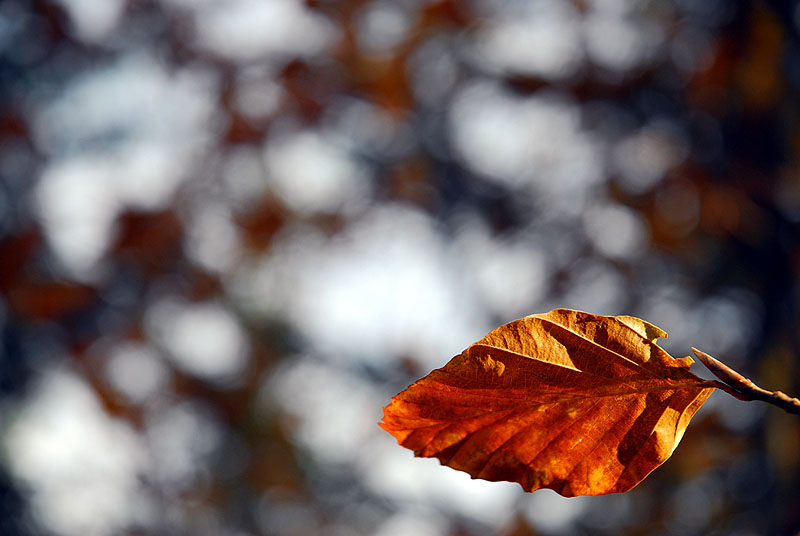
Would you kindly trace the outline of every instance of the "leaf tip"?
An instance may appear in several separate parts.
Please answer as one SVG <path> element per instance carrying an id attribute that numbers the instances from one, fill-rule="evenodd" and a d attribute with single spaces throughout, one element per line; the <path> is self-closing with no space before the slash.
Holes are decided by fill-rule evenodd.
<path id="1" fill-rule="evenodd" d="M 654 342 L 659 338 L 668 338 L 668 334 L 662 329 L 642 319 L 636 317 L 625 315 L 615 317 L 620 321 L 635 331 L 640 335 L 648 340 Z"/>

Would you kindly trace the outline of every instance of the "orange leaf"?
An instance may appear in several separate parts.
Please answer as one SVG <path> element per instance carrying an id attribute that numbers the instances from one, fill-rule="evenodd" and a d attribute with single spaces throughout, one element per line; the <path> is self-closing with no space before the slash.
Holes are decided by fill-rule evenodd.
<path id="1" fill-rule="evenodd" d="M 673 453 L 693 415 L 713 392 L 713 382 L 704 381 L 688 371 L 692 358 L 674 359 L 654 342 L 666 333 L 645 321 L 629 316 L 608 317 L 560 308 L 545 314 L 532 315 L 495 329 L 452 360 L 396 395 L 385 409 L 381 427 L 418 456 L 437 458 L 444 464 L 485 480 L 518 482 L 527 491 L 548 487 L 565 496 L 608 494 L 630 490 Z"/>

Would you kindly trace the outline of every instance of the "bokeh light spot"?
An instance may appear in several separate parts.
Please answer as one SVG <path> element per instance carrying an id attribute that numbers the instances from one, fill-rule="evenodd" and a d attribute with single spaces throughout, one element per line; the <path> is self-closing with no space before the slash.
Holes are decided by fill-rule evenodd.
<path id="1" fill-rule="evenodd" d="M 242 373 L 248 359 L 248 342 L 240 325 L 236 319 L 227 309 L 216 303 L 211 302 L 199 303 L 187 303 L 170 299 L 163 299 L 152 306 L 146 317 L 146 324 L 154 339 L 161 343 L 176 366 L 184 371 L 204 379 L 224 384 L 233 381 Z"/>

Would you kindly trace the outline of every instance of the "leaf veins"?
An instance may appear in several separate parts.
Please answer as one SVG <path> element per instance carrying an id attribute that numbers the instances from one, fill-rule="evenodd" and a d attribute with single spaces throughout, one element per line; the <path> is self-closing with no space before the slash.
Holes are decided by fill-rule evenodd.
<path id="1" fill-rule="evenodd" d="M 480 479 L 517 482 L 527 491 L 548 487 L 565 496 L 605 494 L 630 490 L 673 453 L 692 417 L 714 390 L 714 382 L 704 381 L 688 371 L 692 358 L 674 359 L 654 342 L 667 333 L 645 321 L 629 316 L 609 317 L 560 308 L 545 314 L 532 315 L 495 329 L 447 363 L 398 394 L 384 410 L 382 427 L 418 456 L 438 458 L 444 464 Z"/>

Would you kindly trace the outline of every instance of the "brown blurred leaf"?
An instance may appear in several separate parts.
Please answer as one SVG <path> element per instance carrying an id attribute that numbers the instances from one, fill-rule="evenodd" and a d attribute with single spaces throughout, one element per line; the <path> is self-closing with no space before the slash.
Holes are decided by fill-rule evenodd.
<path id="1" fill-rule="evenodd" d="M 7 236 L 0 239 L 0 257 L 3 261 L 0 267 L 0 292 L 7 293 L 17 282 L 18 278 L 24 274 L 24 269 L 42 242 L 42 235 L 38 228 L 32 228 L 14 235 Z"/>
<path id="2" fill-rule="evenodd" d="M 547 487 L 565 496 L 605 494 L 630 490 L 673 453 L 693 415 L 711 394 L 714 382 L 704 381 L 688 371 L 692 358 L 674 359 L 654 342 L 666 333 L 638 318 L 600 316 L 562 308 L 545 314 L 532 315 L 497 328 L 450 361 L 393 398 L 384 411 L 382 427 L 418 456 L 439 458 L 442 463 L 486 480 L 519 482 L 526 491 Z"/>
<path id="3" fill-rule="evenodd" d="M 266 126 L 262 125 L 256 125 L 239 113 L 229 111 L 229 122 L 225 138 L 226 142 L 232 145 L 243 143 L 255 143 L 262 142 L 266 131 Z"/>
<path id="4" fill-rule="evenodd" d="M 176 214 L 169 210 L 158 212 L 146 212 L 126 211 L 119 216 L 118 223 L 119 228 L 117 238 L 112 253 L 117 257 L 125 257 L 138 265 L 146 272 L 151 274 L 160 272 L 164 269 L 164 265 L 174 261 L 181 254 L 181 242 L 183 238 L 183 229 L 180 221 Z"/>
<path id="5" fill-rule="evenodd" d="M 45 282 L 28 279 L 17 284 L 8 295 L 8 300 L 11 310 L 23 317 L 29 319 L 54 319 L 77 311 L 89 306 L 94 299 L 96 294 L 94 289 L 90 286 L 64 282 Z"/>
<path id="6" fill-rule="evenodd" d="M 744 104 L 749 111 L 762 112 L 774 109 L 783 89 L 782 71 L 783 51 L 783 32 L 781 23 L 771 11 L 757 5 L 751 12 L 749 37 L 744 55 L 739 66 L 739 84 Z"/>
<path id="7" fill-rule="evenodd" d="M 250 249 L 259 250 L 266 250 L 270 245 L 275 234 L 281 229 L 288 219 L 288 210 L 279 200 L 272 196 L 264 196 L 251 209 L 237 217 L 237 223 L 242 233 L 245 246 Z"/>
<path id="8" fill-rule="evenodd" d="M 425 30 L 429 31 L 437 27 L 444 27 L 451 26 L 455 28 L 459 28 L 470 25 L 475 14 L 470 12 L 469 5 L 465 3 L 454 0 L 435 0 L 425 5 L 421 12 L 421 19 L 420 26 Z"/>
<path id="9" fill-rule="evenodd" d="M 341 76 L 338 65 L 331 63 L 312 64 L 296 59 L 287 64 L 280 73 L 280 78 L 283 88 L 296 107 L 297 111 L 305 120 L 313 122 L 317 120 L 324 110 L 326 105 L 333 94 L 340 90 Z"/>

